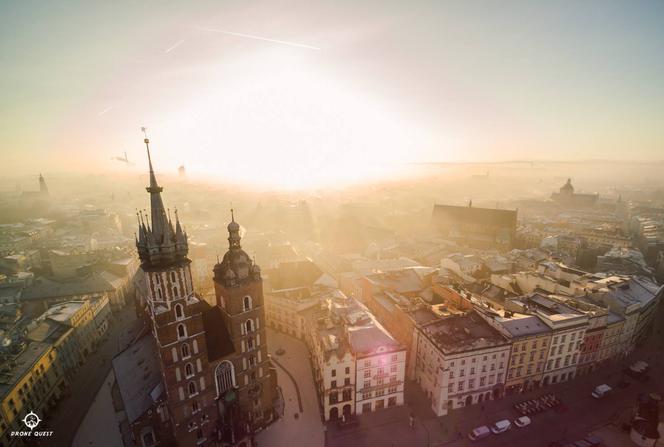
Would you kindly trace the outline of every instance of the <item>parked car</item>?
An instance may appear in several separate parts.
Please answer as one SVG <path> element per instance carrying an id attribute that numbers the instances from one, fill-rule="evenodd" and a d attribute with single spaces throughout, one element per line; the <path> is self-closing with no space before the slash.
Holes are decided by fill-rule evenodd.
<path id="1" fill-rule="evenodd" d="M 649 377 L 645 369 L 636 368 L 633 366 L 629 367 L 622 371 L 626 375 L 642 382 L 645 382 L 649 380 Z"/>
<path id="2" fill-rule="evenodd" d="M 522 428 L 527 426 L 531 424 L 531 419 L 527 416 L 522 416 L 514 420 L 514 423 L 517 427 Z"/>
<path id="3" fill-rule="evenodd" d="M 593 435 L 588 435 L 583 439 L 591 445 L 591 447 L 601 447 L 603 442 L 602 439 L 597 436 Z"/>
<path id="4" fill-rule="evenodd" d="M 481 426 L 474 429 L 473 429 L 471 433 L 468 434 L 468 438 L 472 441 L 476 441 L 480 439 L 484 438 L 490 435 L 491 434 L 491 430 L 486 426 Z"/>
<path id="5" fill-rule="evenodd" d="M 495 422 L 491 427 L 491 431 L 495 434 L 498 434 L 503 433 L 510 429 L 512 424 L 509 420 L 506 419 Z"/>
<path id="6" fill-rule="evenodd" d="M 605 384 L 602 384 L 596 387 L 595 387 L 591 394 L 594 398 L 598 399 L 602 398 L 611 393 L 612 389 L 609 385 Z"/>

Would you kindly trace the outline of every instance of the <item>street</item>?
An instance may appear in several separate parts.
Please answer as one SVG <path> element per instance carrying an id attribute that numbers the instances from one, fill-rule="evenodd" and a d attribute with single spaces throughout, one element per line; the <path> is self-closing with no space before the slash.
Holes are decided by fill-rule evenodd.
<path id="1" fill-rule="evenodd" d="M 268 328 L 268 350 L 275 362 L 279 385 L 282 391 L 285 403 L 284 415 L 281 419 L 275 422 L 264 431 L 258 434 L 256 438 L 260 447 L 300 446 L 315 447 L 322 447 L 325 443 L 324 427 L 321 421 L 317 395 L 314 385 L 309 360 L 309 354 L 305 344 L 294 338 Z M 286 352 L 279 357 L 275 351 L 282 347 Z"/>
<path id="2" fill-rule="evenodd" d="M 74 378 L 70 380 L 69 395 L 61 400 L 57 405 L 49 425 L 54 431 L 53 438 L 49 439 L 48 445 L 68 447 L 72 445 L 73 440 L 79 427 L 111 369 L 112 358 L 131 340 L 136 319 L 133 306 L 129 305 L 123 308 L 114 318 L 105 336 L 105 340 L 99 345 L 98 349 L 87 357 L 81 367 L 73 374 Z M 106 423 L 116 424 L 115 419 Z"/>

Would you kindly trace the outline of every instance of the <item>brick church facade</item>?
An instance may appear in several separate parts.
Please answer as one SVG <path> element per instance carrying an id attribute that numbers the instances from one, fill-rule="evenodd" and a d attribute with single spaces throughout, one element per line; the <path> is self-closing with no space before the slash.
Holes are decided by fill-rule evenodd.
<path id="1" fill-rule="evenodd" d="M 152 445 L 201 446 L 249 446 L 253 444 L 253 433 L 264 428 L 274 420 L 278 393 L 276 373 L 268 357 L 261 270 L 241 248 L 240 229 L 233 216 L 228 228 L 229 248 L 222 261 L 213 268 L 216 303 L 213 307 L 196 295 L 188 256 L 188 239 L 176 212 L 174 223 L 166 212 L 150 158 L 149 141 L 146 137 L 150 176 L 150 216 L 139 215 L 139 227 L 136 243 L 144 278 L 146 331 L 143 336 L 114 359 L 114 369 L 127 416 L 127 423 L 133 445 L 148 447 Z M 142 372 L 145 387 L 140 388 L 130 376 Z"/>

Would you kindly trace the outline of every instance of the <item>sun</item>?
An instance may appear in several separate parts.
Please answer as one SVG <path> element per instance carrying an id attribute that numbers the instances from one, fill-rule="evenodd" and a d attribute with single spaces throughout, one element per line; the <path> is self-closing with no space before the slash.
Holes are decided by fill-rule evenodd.
<path id="1" fill-rule="evenodd" d="M 197 94 L 181 107 L 172 111 L 158 131 L 169 145 L 165 149 L 170 160 L 186 147 L 187 168 L 221 180 L 287 189 L 299 189 L 359 182 L 386 175 L 386 167 L 405 161 L 418 132 L 406 123 L 398 113 L 322 67 L 307 63 L 306 59 L 271 55 L 240 62 L 230 70 L 227 66 L 220 67 L 217 80 L 199 88 Z"/>

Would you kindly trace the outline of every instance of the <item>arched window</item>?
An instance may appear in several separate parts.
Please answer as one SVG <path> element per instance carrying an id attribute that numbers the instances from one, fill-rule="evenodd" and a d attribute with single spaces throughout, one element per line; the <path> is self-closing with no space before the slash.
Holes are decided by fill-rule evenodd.
<path id="1" fill-rule="evenodd" d="M 190 396 L 196 394 L 197 392 L 197 390 L 196 383 L 192 381 L 192 382 L 189 383 L 188 388 L 189 394 Z"/>
<path id="2" fill-rule="evenodd" d="M 252 306 L 252 300 L 250 296 L 245 296 L 243 300 L 243 310 L 246 311 L 251 310 Z"/>
<path id="3" fill-rule="evenodd" d="M 193 376 L 194 372 L 194 369 L 192 364 L 191 363 L 187 363 L 185 366 L 185 373 L 186 377 L 188 377 Z"/>
<path id="4" fill-rule="evenodd" d="M 162 294 L 160 289 L 157 289 L 157 298 L 160 302 L 162 299 Z"/>
<path id="5" fill-rule="evenodd" d="M 187 336 L 186 328 L 184 324 L 180 324 L 177 326 L 177 330 L 178 338 L 186 338 Z"/>
<path id="6" fill-rule="evenodd" d="M 171 274 L 171 281 L 174 282 L 176 281 L 176 275 L 174 271 L 172 271 Z"/>
<path id="7" fill-rule="evenodd" d="M 178 319 L 183 317 L 183 306 L 180 304 L 176 304 L 175 307 L 175 315 Z"/>
<path id="8" fill-rule="evenodd" d="M 232 388 L 236 386 L 234 370 L 233 364 L 229 360 L 225 360 L 220 362 L 215 369 L 215 380 L 217 392 L 217 397 L 219 396 L 227 390 Z"/>
<path id="9" fill-rule="evenodd" d="M 194 400 L 192 403 L 191 408 L 192 406 L 192 413 L 195 413 L 199 411 L 199 407 L 198 402 Z"/>
<path id="10" fill-rule="evenodd" d="M 178 297 L 178 290 L 176 286 L 173 286 L 172 291 L 172 295 L 174 299 L 177 299 Z"/>
<path id="11" fill-rule="evenodd" d="M 188 344 L 184 343 L 181 347 L 181 353 L 183 358 L 186 358 L 190 356 L 190 353 Z"/>
<path id="12" fill-rule="evenodd" d="M 252 332 L 253 330 L 253 321 L 250 319 L 245 322 L 245 332 L 248 333 Z"/>

